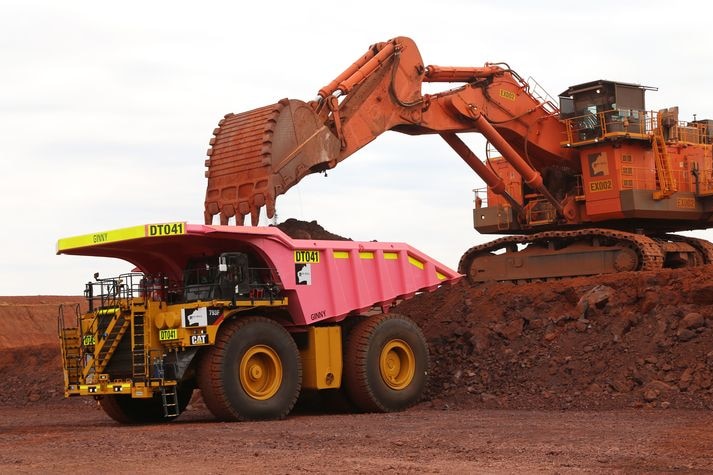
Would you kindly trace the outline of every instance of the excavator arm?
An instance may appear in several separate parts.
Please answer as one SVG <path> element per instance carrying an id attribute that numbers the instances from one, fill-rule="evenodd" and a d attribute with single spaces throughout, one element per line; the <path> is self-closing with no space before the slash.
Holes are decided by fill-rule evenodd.
<path id="1" fill-rule="evenodd" d="M 412 135 L 439 134 L 486 183 L 493 191 L 505 197 L 516 211 L 520 210 L 520 203 L 507 194 L 502 180 L 473 153 L 456 133 L 475 132 L 483 134 L 523 178 L 524 182 L 551 202 L 560 215 L 563 207 L 545 188 L 539 170 L 548 165 L 578 167 L 575 155 L 559 146 L 563 131 L 556 106 L 536 95 L 522 78 L 504 64 L 487 64 L 482 67 L 456 67 L 424 66 L 418 48 L 410 38 L 398 37 L 388 41 L 372 45 L 367 52 L 330 83 L 319 90 L 317 99 L 309 102 L 291 99 L 243 113 L 226 115 L 215 129 L 206 161 L 208 184 L 205 202 L 205 223 L 212 224 L 213 216 L 220 215 L 220 224 L 228 224 L 232 217 L 241 226 L 249 213 L 253 225 L 257 225 L 261 208 L 265 205 L 268 218 L 274 215 L 276 198 L 309 174 L 332 168 L 386 131 L 391 130 Z M 422 82 L 464 83 L 458 87 L 433 94 L 422 94 Z"/>

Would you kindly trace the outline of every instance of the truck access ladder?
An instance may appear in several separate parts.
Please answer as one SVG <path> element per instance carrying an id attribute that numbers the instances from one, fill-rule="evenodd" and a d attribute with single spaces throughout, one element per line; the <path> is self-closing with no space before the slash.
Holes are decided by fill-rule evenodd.
<path id="1" fill-rule="evenodd" d="M 58 326 L 58 332 L 61 344 L 62 362 L 64 368 L 65 380 L 65 387 L 72 385 L 78 385 L 80 381 L 82 353 L 81 340 L 81 332 L 79 327 L 80 313 L 79 304 L 76 304 L 75 309 L 74 327 L 65 327 L 64 305 L 59 305 Z"/>
<path id="2" fill-rule="evenodd" d="M 144 312 L 135 312 L 133 315 L 132 342 L 132 372 L 134 381 L 146 381 L 147 375 L 147 358 L 145 340 L 145 326 L 144 322 L 145 316 Z"/>
<path id="3" fill-rule="evenodd" d="M 165 385 L 161 386 L 161 395 L 163 410 L 164 417 L 174 417 L 179 415 L 180 413 L 177 390 L 177 386 L 174 384 L 172 385 Z"/>

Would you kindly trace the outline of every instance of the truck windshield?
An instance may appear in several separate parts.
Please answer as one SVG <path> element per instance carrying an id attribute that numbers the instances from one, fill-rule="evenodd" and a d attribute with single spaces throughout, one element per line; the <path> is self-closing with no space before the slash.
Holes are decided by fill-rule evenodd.
<path id="1" fill-rule="evenodd" d="M 217 262 L 217 258 L 213 257 L 193 260 L 189 262 L 184 272 L 184 281 L 185 301 L 208 300 L 217 297 L 216 293 L 218 285 L 218 277 L 219 275 Z"/>

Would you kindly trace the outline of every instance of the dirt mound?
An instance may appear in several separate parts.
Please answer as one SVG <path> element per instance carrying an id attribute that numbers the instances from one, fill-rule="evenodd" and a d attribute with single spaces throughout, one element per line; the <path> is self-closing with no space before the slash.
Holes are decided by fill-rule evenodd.
<path id="1" fill-rule="evenodd" d="M 76 305 L 85 305 L 85 300 L 80 297 L 53 296 L 0 297 L 0 349 L 15 348 L 48 344 L 57 344 L 58 327 L 57 325 L 58 309 L 60 305 L 65 305 L 65 319 L 74 318 Z M 86 309 L 82 306 L 81 311 Z"/>
<path id="2" fill-rule="evenodd" d="M 335 234 L 334 234 L 326 230 L 315 221 L 308 222 L 299 220 L 292 218 L 290 218 L 285 221 L 276 225 L 282 231 L 293 239 L 306 239 L 329 240 L 352 240 Z"/>
<path id="3" fill-rule="evenodd" d="M 695 408 L 713 407 L 713 266 L 699 268 L 602 276 L 524 285 L 494 284 L 471 287 L 465 283 L 418 296 L 400 305 L 395 311 L 412 317 L 423 329 L 431 348 L 432 376 L 428 396 L 440 406 L 530 408 L 610 408 L 632 406 Z"/>
<path id="4" fill-rule="evenodd" d="M 76 311 L 78 304 L 80 312 L 86 311 L 86 300 L 81 297 L 55 296 L 25 296 L 21 297 L 0 297 L 0 372 L 3 376 L 3 389 L 0 393 L 0 405 L 33 403 L 42 401 L 59 400 L 62 396 L 63 379 L 58 336 L 58 317 L 60 304 L 64 307 L 64 315 L 67 322 L 76 317 Z"/>
<path id="5" fill-rule="evenodd" d="M 56 402 L 63 399 L 63 380 L 61 359 L 58 341 L 53 344 L 9 349 L 0 349 L 0 372 L 3 376 L 3 388 L 0 392 L 0 406 L 12 405 L 16 406 L 51 401 Z"/>

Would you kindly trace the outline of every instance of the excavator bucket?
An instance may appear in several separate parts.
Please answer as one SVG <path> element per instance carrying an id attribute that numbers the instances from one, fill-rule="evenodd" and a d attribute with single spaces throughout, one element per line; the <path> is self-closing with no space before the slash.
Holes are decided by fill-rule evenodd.
<path id="1" fill-rule="evenodd" d="M 211 146 L 207 153 L 209 158 L 206 162 L 208 182 L 205 201 L 205 224 L 212 224 L 213 216 L 220 215 L 220 224 L 228 224 L 231 217 L 235 217 L 235 224 L 243 226 L 245 216 L 251 214 L 251 224 L 257 226 L 261 207 L 265 205 L 268 218 L 274 217 L 276 196 L 284 193 L 306 175 L 333 167 L 340 150 L 340 142 L 323 123 L 310 105 L 302 101 L 285 99 L 274 104 L 238 114 L 227 114 L 219 123 L 210 142 Z"/>

